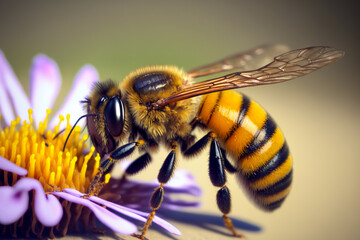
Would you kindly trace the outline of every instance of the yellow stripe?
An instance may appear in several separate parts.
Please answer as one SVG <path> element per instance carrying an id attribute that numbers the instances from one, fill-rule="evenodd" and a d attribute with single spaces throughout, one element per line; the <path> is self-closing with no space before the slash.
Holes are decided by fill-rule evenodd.
<path id="1" fill-rule="evenodd" d="M 232 135 L 226 142 L 227 149 L 232 152 L 235 156 L 239 157 L 244 150 L 246 146 L 252 142 L 257 131 L 262 128 L 265 123 L 267 115 L 265 111 L 255 102 L 251 100 L 248 110 L 245 116 L 241 125 L 236 130 Z"/>
<path id="2" fill-rule="evenodd" d="M 292 168 L 292 160 L 290 154 L 287 159 L 275 170 L 268 175 L 262 178 L 255 182 L 250 184 L 250 187 L 255 190 L 261 190 L 273 185 L 277 182 L 284 178 L 290 172 Z"/>
<path id="3" fill-rule="evenodd" d="M 218 98 L 219 92 L 215 92 L 217 93 L 214 93 L 203 96 L 202 101 L 203 106 L 200 113 L 199 112 L 199 116 L 203 122 L 203 123 L 207 123 L 211 114 L 212 111 L 216 104 L 216 102 Z"/>
<path id="4" fill-rule="evenodd" d="M 250 173 L 258 169 L 271 159 L 280 149 L 282 146 L 284 142 L 284 138 L 279 128 L 277 127 L 272 137 L 259 149 L 254 153 L 242 159 L 240 159 L 240 166 L 243 172 L 248 173 Z"/>
<path id="5" fill-rule="evenodd" d="M 287 196 L 290 191 L 291 187 L 290 185 L 289 187 L 280 192 L 276 194 L 271 196 L 261 197 L 258 199 L 266 205 L 268 205 L 275 202 L 280 200 Z"/>
<path id="6" fill-rule="evenodd" d="M 232 129 L 238 116 L 240 109 L 242 101 L 242 95 L 239 94 L 233 91 L 224 91 L 222 94 L 216 110 L 213 114 L 208 124 L 208 127 L 218 134 L 216 135 L 222 139 L 226 138 L 229 133 Z"/>

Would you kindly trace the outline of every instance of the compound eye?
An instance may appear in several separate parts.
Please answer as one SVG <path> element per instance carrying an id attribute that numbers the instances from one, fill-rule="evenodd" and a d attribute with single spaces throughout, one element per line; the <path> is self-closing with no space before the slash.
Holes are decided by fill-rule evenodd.
<path id="1" fill-rule="evenodd" d="M 115 137 L 120 136 L 123 130 L 125 115 L 124 105 L 120 98 L 116 96 L 110 99 L 106 105 L 104 110 L 104 114 L 107 128 L 108 129 L 110 134 Z"/>

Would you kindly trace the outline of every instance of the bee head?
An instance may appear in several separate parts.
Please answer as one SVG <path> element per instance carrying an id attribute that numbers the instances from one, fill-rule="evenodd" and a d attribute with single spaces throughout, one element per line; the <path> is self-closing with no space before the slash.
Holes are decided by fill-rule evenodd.
<path id="1" fill-rule="evenodd" d="M 124 129 L 125 121 L 125 109 L 123 101 L 121 99 L 121 95 L 120 91 L 114 91 L 115 88 L 107 82 L 105 82 L 106 85 L 97 86 L 87 101 L 87 111 L 89 115 L 87 118 L 87 125 L 89 134 L 96 151 L 102 156 L 113 151 L 117 146 Z M 104 92 L 106 88 L 108 91 Z"/>

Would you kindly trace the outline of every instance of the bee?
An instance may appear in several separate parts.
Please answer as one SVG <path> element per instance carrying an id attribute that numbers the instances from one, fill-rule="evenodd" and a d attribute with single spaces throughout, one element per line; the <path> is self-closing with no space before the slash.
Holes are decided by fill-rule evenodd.
<path id="1" fill-rule="evenodd" d="M 282 46 L 272 45 L 255 49 L 229 57 L 214 63 L 185 72 L 175 66 L 153 66 L 141 68 L 131 73 L 119 84 L 112 81 L 99 82 L 94 87 L 88 98 L 84 101 L 87 112 L 87 128 L 93 144 L 103 159 L 98 172 L 89 186 L 87 196 L 97 195 L 104 184 L 104 175 L 110 171 L 114 163 L 128 156 L 137 148 L 140 152 L 140 156 L 132 162 L 126 171 L 126 175 L 132 175 L 144 169 L 151 161 L 150 153 L 158 148 L 160 144 L 165 144 L 169 149 L 169 153 L 166 157 L 158 174 L 159 185 L 150 198 L 151 211 L 141 233 L 133 236 L 143 239 L 155 215 L 156 210 L 160 207 L 164 194 L 164 186 L 173 174 L 177 159 L 177 152 L 181 152 L 186 157 L 192 157 L 210 144 L 209 165 L 209 174 L 211 182 L 218 190 L 216 197 L 217 205 L 223 216 L 224 223 L 234 236 L 243 237 L 243 235 L 237 232 L 228 215 L 231 209 L 230 192 L 226 185 L 228 173 L 233 173 L 239 178 L 258 206 L 266 210 L 273 210 L 279 208 L 290 191 L 292 179 L 292 159 L 285 138 L 276 123 L 260 105 L 246 96 L 230 89 L 284 82 L 310 73 L 341 58 L 344 53 L 333 48 L 320 46 L 300 49 L 284 53 L 274 58 L 270 63 L 255 70 L 247 71 L 243 69 L 255 64 L 263 57 L 282 51 Z M 192 79 L 230 70 L 239 69 L 242 70 L 193 84 Z M 196 141 L 192 131 L 198 127 L 208 131 L 203 137 Z M 196 101 L 199 95 L 203 95 L 201 101 Z"/>

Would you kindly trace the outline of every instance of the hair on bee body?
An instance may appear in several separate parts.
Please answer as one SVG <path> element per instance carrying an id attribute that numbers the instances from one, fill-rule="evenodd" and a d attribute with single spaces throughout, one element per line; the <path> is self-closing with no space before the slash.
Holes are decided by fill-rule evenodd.
<path id="1" fill-rule="evenodd" d="M 161 205 L 165 192 L 164 187 L 171 178 L 178 160 L 178 152 L 189 158 L 209 147 L 209 176 L 212 184 L 218 188 L 216 201 L 225 225 L 234 236 L 241 237 L 245 236 L 237 232 L 228 216 L 231 210 L 230 189 L 226 186 L 228 174 L 235 174 L 242 182 L 245 188 L 250 194 L 256 205 L 265 210 L 273 210 L 280 207 L 289 193 L 292 180 L 292 159 L 284 135 L 271 116 L 257 103 L 246 96 L 230 89 L 284 82 L 308 74 L 341 58 L 344 53 L 333 48 L 320 46 L 300 49 L 283 53 L 284 47 L 277 45 L 268 45 L 226 58 L 216 62 L 186 72 L 174 66 L 153 66 L 141 68 L 131 73 L 119 84 L 109 80 L 95 85 L 84 104 L 87 112 L 87 128 L 93 144 L 103 159 L 99 170 L 89 187 L 87 197 L 97 195 L 104 184 L 103 177 L 115 162 L 131 155 L 137 149 L 141 152 L 140 156 L 132 162 L 125 172 L 125 176 L 135 174 L 142 170 L 152 161 L 151 152 L 163 143 L 170 149 L 158 173 L 159 185 L 149 199 L 151 211 L 141 232 L 133 236 L 143 240 L 157 210 Z M 192 82 L 194 78 L 222 72 L 234 69 L 242 70 L 200 82 Z M 256 66 L 260 60 L 270 56 L 274 59 L 270 63 L 254 70 L 249 70 L 246 66 Z M 206 131 L 206 135 L 197 141 L 192 131 L 199 127 Z M 201 96 L 201 101 L 195 101 L 194 97 Z"/>

